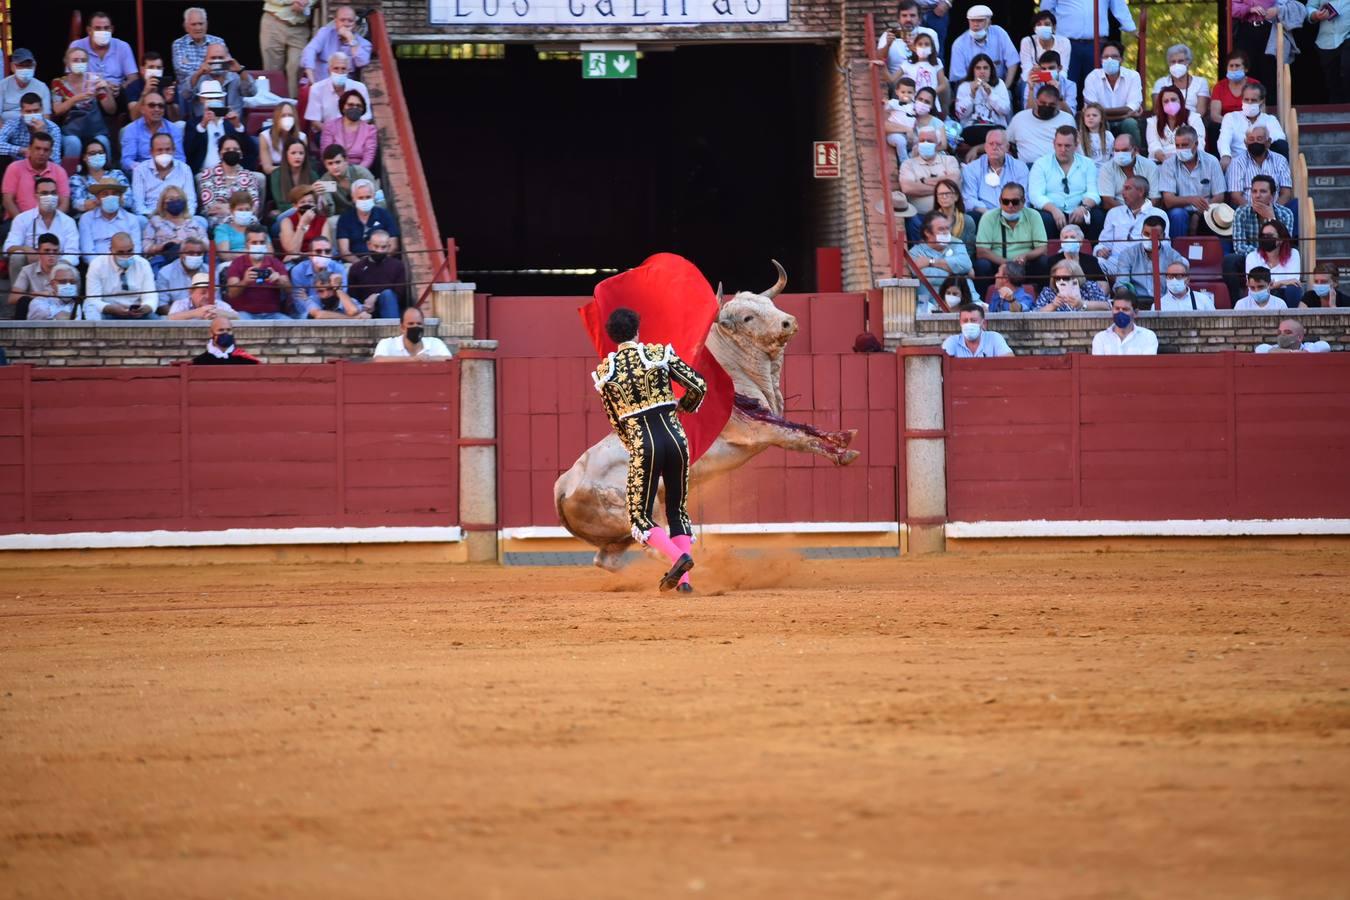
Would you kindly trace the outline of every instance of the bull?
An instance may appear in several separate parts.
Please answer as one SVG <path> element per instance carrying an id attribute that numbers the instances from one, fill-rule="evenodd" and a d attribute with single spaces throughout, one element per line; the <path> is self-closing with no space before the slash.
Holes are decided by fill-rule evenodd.
<path id="1" fill-rule="evenodd" d="M 849 447 L 858 431 L 824 431 L 785 419 L 781 377 L 785 346 L 798 331 L 797 319 L 776 307 L 774 299 L 787 284 L 786 272 L 776 259 L 772 261 L 779 275 L 775 284 L 763 293 L 743 291 L 726 300 L 719 285 L 717 292 L 719 313 L 708 334 L 705 345 L 734 381 L 735 399 L 730 419 L 710 448 L 690 469 L 690 487 L 696 487 L 742 466 L 769 447 L 816 454 L 840 466 L 849 464 L 860 454 Z M 626 510 L 626 478 L 629 454 L 615 434 L 610 434 L 585 451 L 555 483 L 554 494 L 560 522 L 570 533 L 597 548 L 594 564 L 611 572 L 622 568 L 624 552 L 634 543 Z"/>

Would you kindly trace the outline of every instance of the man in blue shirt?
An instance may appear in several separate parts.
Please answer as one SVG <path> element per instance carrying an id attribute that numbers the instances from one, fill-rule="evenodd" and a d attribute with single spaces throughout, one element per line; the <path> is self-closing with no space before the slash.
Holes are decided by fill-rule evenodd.
<path id="1" fill-rule="evenodd" d="M 1068 223 L 1081 224 L 1089 236 L 1094 239 L 1101 230 L 1105 215 L 1101 207 L 1101 198 L 1098 188 L 1098 174 L 1095 164 L 1086 156 L 1078 152 L 1078 132 L 1073 126 L 1064 125 L 1055 132 L 1053 152 L 1037 159 L 1031 168 L 1028 194 L 1031 206 L 1041 212 L 1047 235 L 1057 237 Z"/>
<path id="2" fill-rule="evenodd" d="M 943 349 L 948 356 L 959 358 L 986 358 L 1015 355 L 1004 338 L 997 332 L 987 331 L 984 327 L 984 309 L 976 303 L 965 303 L 957 307 L 960 334 L 950 336 L 944 340 Z"/>
<path id="3" fill-rule="evenodd" d="M 1020 57 L 1010 37 L 1002 27 L 991 24 L 993 14 L 991 8 L 981 3 L 971 7 L 967 15 L 969 30 L 961 35 L 953 42 L 948 77 L 953 84 L 964 81 L 975 55 L 986 54 L 994 61 L 997 77 L 1003 80 L 1011 95 L 1020 66 Z"/>
<path id="4" fill-rule="evenodd" d="M 306 76 L 312 83 L 315 79 L 315 72 L 327 74 L 328 70 L 328 60 L 336 52 L 345 53 L 349 58 L 353 70 L 359 70 L 370 63 L 371 42 L 355 33 L 356 13 L 351 6 L 343 5 L 334 10 L 334 20 L 318 30 L 302 51 L 301 66 Z"/>
<path id="5" fill-rule="evenodd" d="M 340 289 L 345 292 L 348 288 L 348 271 L 345 265 L 333 257 L 332 243 L 327 236 L 319 235 L 312 239 L 308 257 L 293 267 L 291 271 L 293 308 L 296 318 L 307 318 L 310 310 L 319 308 L 319 301 L 314 291 L 315 281 L 321 275 L 325 278 L 334 273 L 340 276 Z"/>
<path id="6" fill-rule="evenodd" d="M 993 128 L 986 132 L 985 153 L 962 168 L 962 194 L 967 213 L 978 223 L 982 214 L 999 210 L 1002 188 L 1009 183 L 1028 184 L 1029 172 L 1027 166 L 1019 160 L 1008 155 L 1009 144 L 1005 129 Z"/>
<path id="7" fill-rule="evenodd" d="M 177 132 L 165 119 L 166 103 L 162 95 L 152 92 L 143 95 L 140 102 L 141 117 L 126 127 L 122 134 L 121 147 L 122 151 L 121 168 L 129 177 L 133 174 L 136 164 L 151 158 L 153 138 L 159 134 L 167 134 L 172 142 L 174 159 L 185 162 L 184 151 Z"/>
<path id="8" fill-rule="evenodd" d="M 1136 27 L 1126 0 L 1045 0 L 1041 0 L 1039 10 L 1053 12 L 1057 18 L 1056 32 L 1071 41 L 1071 56 L 1068 67 L 1069 78 L 1075 82 L 1081 95 L 1087 74 L 1095 68 L 1094 36 L 1099 35 L 1105 41 L 1110 33 L 1110 17 L 1115 17 L 1123 33 L 1135 33 Z M 1093 16 L 1094 4 L 1098 9 L 1099 19 L 1094 29 Z"/>
<path id="9" fill-rule="evenodd" d="M 139 70 L 132 49 L 128 43 L 113 36 L 113 25 L 109 16 L 100 12 L 94 14 L 89 21 L 86 37 L 73 42 L 70 46 L 85 50 L 88 55 L 88 74 L 100 76 L 112 86 L 114 90 L 119 90 L 126 81 L 136 76 Z"/>

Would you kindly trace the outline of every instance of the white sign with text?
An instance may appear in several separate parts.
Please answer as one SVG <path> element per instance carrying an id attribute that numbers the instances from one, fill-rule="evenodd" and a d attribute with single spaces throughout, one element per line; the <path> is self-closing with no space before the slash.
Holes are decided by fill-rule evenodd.
<path id="1" fill-rule="evenodd" d="M 432 25 L 503 26 L 608 26 L 619 25 L 630 26 L 774 23 L 789 21 L 788 0 L 430 0 L 430 21 Z"/>

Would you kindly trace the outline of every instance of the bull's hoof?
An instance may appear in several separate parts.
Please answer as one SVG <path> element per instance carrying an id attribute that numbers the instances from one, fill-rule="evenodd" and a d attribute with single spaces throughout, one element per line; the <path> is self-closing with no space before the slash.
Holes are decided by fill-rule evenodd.
<path id="1" fill-rule="evenodd" d="M 858 429 L 850 429 L 846 431 L 826 433 L 824 437 L 828 442 L 837 447 L 844 448 L 850 446 L 853 440 L 858 434 Z"/>
<path id="2" fill-rule="evenodd" d="M 856 450 L 848 450 L 834 456 L 834 462 L 836 466 L 845 466 L 850 464 L 860 456 L 860 452 Z"/>
<path id="3" fill-rule="evenodd" d="M 610 546 L 599 549 L 596 553 L 593 561 L 595 566 L 612 573 L 618 573 L 624 566 L 624 555 L 626 551 L 626 546 Z"/>

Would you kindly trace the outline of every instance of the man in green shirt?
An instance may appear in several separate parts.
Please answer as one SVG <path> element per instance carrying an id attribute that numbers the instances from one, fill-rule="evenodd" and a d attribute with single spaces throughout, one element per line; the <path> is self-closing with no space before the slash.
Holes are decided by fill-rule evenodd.
<path id="1" fill-rule="evenodd" d="M 982 294 L 1000 265 L 1006 262 L 1016 262 L 1024 266 L 1027 274 L 1033 279 L 1046 275 L 1045 259 L 1048 249 L 1047 235 L 1041 216 L 1033 210 L 1029 215 L 1025 210 L 1026 196 L 1024 186 L 1015 182 L 1004 185 L 1000 195 L 1000 209 L 997 215 L 991 212 L 981 217 L 976 237 L 976 260 L 974 266 L 977 287 Z"/>

